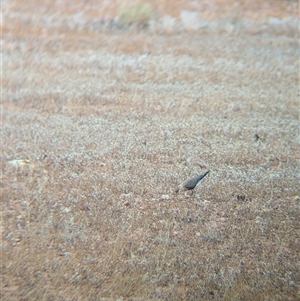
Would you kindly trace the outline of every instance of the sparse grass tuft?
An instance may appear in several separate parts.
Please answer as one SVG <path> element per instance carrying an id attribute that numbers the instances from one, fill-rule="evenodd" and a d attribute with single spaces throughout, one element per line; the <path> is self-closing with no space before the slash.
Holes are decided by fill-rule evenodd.
<path id="1" fill-rule="evenodd" d="M 155 19 L 155 14 L 153 6 L 149 3 L 145 3 L 140 1 L 135 1 L 134 3 L 128 6 L 119 9 L 117 13 L 118 20 L 124 24 L 128 25 L 135 24 L 139 26 L 145 27 L 148 26 L 148 22 L 151 20 Z"/>

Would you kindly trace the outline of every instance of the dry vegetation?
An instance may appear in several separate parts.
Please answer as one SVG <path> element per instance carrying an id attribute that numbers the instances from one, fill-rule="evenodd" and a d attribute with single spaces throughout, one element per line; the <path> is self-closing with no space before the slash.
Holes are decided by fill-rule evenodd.
<path id="1" fill-rule="evenodd" d="M 73 13 L 82 9 L 89 20 L 95 17 L 97 1 L 87 1 L 83 10 L 82 1 L 56 2 L 56 8 L 51 6 L 52 1 L 4 1 L 3 43 L 2 58 L 5 76 L 2 80 L 2 181 L 1 300 L 287 300 L 300 299 L 299 248 L 299 69 L 298 30 L 288 28 L 259 30 L 248 29 L 231 32 L 209 29 L 196 32 L 182 31 L 167 35 L 137 28 L 117 29 L 72 26 Z M 263 19 L 266 15 L 281 17 L 297 13 L 297 3 L 290 1 L 240 1 L 238 8 L 245 6 L 245 15 Z M 193 195 L 173 194 L 174 188 L 188 176 L 207 169 L 211 171 Z M 172 12 L 167 10 L 169 1 L 151 1 L 157 12 L 176 16 L 180 9 L 194 9 L 183 1 L 178 1 Z M 104 3 L 101 9 L 116 13 L 120 1 L 115 1 L 115 6 Z M 218 9 L 207 11 L 210 17 L 221 11 L 221 1 L 213 1 Z"/>

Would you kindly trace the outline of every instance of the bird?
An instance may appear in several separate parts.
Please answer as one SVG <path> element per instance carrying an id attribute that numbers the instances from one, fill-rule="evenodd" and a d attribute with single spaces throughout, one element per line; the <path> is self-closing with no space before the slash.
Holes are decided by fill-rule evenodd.
<path id="1" fill-rule="evenodd" d="M 209 170 L 202 174 L 199 174 L 190 178 L 189 178 L 183 182 L 178 186 L 177 187 L 175 191 L 177 194 L 180 190 L 181 191 L 193 190 L 199 183 L 210 171 Z"/>

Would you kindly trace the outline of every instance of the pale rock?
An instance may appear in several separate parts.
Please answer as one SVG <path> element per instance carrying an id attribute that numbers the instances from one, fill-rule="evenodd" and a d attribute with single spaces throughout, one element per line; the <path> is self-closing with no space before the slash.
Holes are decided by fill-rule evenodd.
<path id="1" fill-rule="evenodd" d="M 183 25 L 186 30 L 189 31 L 193 31 L 198 30 L 201 26 L 198 13 L 196 12 L 186 10 L 182 10 L 180 13 L 180 17 Z"/>
<path id="2" fill-rule="evenodd" d="M 174 17 L 167 15 L 163 17 L 162 16 L 161 21 L 162 27 L 165 33 L 171 33 L 175 32 L 176 26 L 176 19 Z"/>

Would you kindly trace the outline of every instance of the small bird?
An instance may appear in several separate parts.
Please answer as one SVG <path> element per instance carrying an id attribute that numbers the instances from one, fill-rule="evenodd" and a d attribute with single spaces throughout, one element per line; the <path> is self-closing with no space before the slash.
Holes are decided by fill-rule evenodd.
<path id="1" fill-rule="evenodd" d="M 177 193 L 181 190 L 185 191 L 189 190 L 193 190 L 198 184 L 209 172 L 209 170 L 203 174 L 197 175 L 188 179 L 183 182 L 176 188 L 175 192 Z"/>

